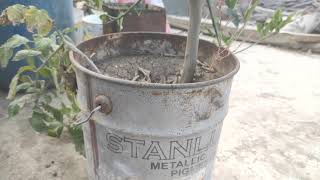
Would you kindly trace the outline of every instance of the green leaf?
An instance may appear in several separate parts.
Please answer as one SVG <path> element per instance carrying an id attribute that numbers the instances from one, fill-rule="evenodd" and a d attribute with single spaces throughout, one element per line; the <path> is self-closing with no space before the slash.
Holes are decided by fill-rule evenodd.
<path id="1" fill-rule="evenodd" d="M 37 99 L 37 96 L 34 94 L 28 94 L 24 95 L 16 99 L 10 103 L 8 107 L 8 111 L 9 117 L 12 117 L 19 113 L 20 109 L 25 108 L 23 107 L 27 104 L 29 104 L 33 102 Z"/>
<path id="2" fill-rule="evenodd" d="M 48 129 L 46 124 L 45 121 L 46 120 L 49 118 L 46 114 L 41 112 L 42 110 L 39 108 L 35 108 L 37 109 L 33 109 L 32 117 L 29 120 L 29 121 L 31 125 L 34 130 L 41 133 L 42 132 L 48 131 L 46 130 Z"/>
<path id="3" fill-rule="evenodd" d="M 33 93 L 37 94 L 41 93 L 41 89 L 39 88 L 33 87 L 31 87 L 27 89 L 26 92 L 27 93 Z"/>
<path id="4" fill-rule="evenodd" d="M 62 133 L 63 129 L 63 127 L 64 127 L 62 123 L 57 121 L 53 121 L 53 122 L 46 123 L 46 124 L 48 128 L 48 135 L 52 137 L 60 137 Z"/>
<path id="5" fill-rule="evenodd" d="M 75 145 L 76 151 L 83 155 L 85 154 L 84 147 L 84 141 L 83 132 L 81 126 L 69 126 L 68 129 L 69 132 Z"/>
<path id="6" fill-rule="evenodd" d="M 41 77 L 45 78 L 49 78 L 51 75 L 51 70 L 47 67 L 43 67 L 45 68 L 41 68 L 38 72 L 41 76 Z"/>
<path id="7" fill-rule="evenodd" d="M 22 45 L 24 45 L 28 43 L 29 42 L 31 42 L 28 39 L 20 35 L 16 34 L 17 35 L 14 35 L 5 42 L 7 43 L 4 43 L 1 47 L 7 48 L 8 49 L 12 48 L 16 48 Z"/>
<path id="8" fill-rule="evenodd" d="M 230 45 L 232 40 L 231 36 L 228 36 L 224 34 L 222 34 L 222 39 L 225 44 L 225 45 L 229 46 Z"/>
<path id="9" fill-rule="evenodd" d="M 43 97 L 44 101 L 48 104 L 50 104 L 52 101 L 51 93 L 47 93 L 49 94 L 45 94 Z"/>
<path id="10" fill-rule="evenodd" d="M 16 5 L 11 6 L 6 9 L 5 11 L 9 21 L 10 21 L 14 24 L 13 25 L 21 23 L 25 22 L 24 21 L 24 15 L 26 8 L 26 6 L 20 4 L 16 4 Z"/>
<path id="11" fill-rule="evenodd" d="M 41 52 L 36 50 L 21 50 L 17 52 L 13 59 L 13 61 L 18 61 L 31 57 L 33 57 L 41 55 Z"/>
<path id="12" fill-rule="evenodd" d="M 244 14 L 244 20 L 245 22 L 249 21 L 251 17 L 259 2 L 259 0 L 252 0 L 252 1 L 249 6 L 246 10 Z"/>
<path id="13" fill-rule="evenodd" d="M 123 22 L 124 18 L 123 17 L 117 20 L 118 32 L 119 30 L 119 32 L 123 30 Z"/>
<path id="14" fill-rule="evenodd" d="M 74 112 L 77 113 L 81 111 L 81 109 L 80 109 L 76 99 L 76 94 L 75 96 L 74 92 L 70 91 L 67 90 L 66 92 L 68 100 L 71 102 L 71 106 Z"/>
<path id="15" fill-rule="evenodd" d="M 54 119 L 60 122 L 63 122 L 63 115 L 60 109 L 58 109 L 48 104 L 42 103 L 42 107 L 48 112 L 54 116 L 52 117 L 56 118 Z"/>
<path id="16" fill-rule="evenodd" d="M 31 77 L 26 75 L 21 75 L 19 79 L 20 81 L 24 83 L 27 82 L 31 83 L 32 81 Z"/>
<path id="17" fill-rule="evenodd" d="M 104 0 L 92 0 L 94 3 L 95 7 L 99 8 L 97 9 L 100 10 L 102 9 L 103 1 Z"/>
<path id="18" fill-rule="evenodd" d="M 11 118 L 15 116 L 19 113 L 20 109 L 20 106 L 16 104 L 12 105 L 9 105 L 8 108 L 8 112 L 9 118 Z"/>
<path id="19" fill-rule="evenodd" d="M 240 21 L 240 16 L 238 14 L 236 10 L 228 9 L 227 11 L 227 15 L 231 17 L 232 19 L 233 24 L 237 27 L 239 27 L 239 26 L 241 19 Z"/>
<path id="20" fill-rule="evenodd" d="M 233 9 L 235 8 L 237 1 L 238 0 L 225 0 L 225 4 L 226 4 L 228 8 Z"/>
<path id="21" fill-rule="evenodd" d="M 46 38 L 41 37 L 37 37 L 36 39 L 35 37 L 35 46 L 38 50 L 39 49 L 43 51 L 46 50 L 51 50 L 49 49 L 53 48 L 53 45 L 55 45 L 55 43 L 52 39 L 45 37 Z"/>
<path id="22" fill-rule="evenodd" d="M 10 59 L 13 55 L 13 49 L 10 48 L 0 47 L 0 64 L 1 68 L 6 68 Z"/>
<path id="23" fill-rule="evenodd" d="M 44 10 L 37 9 L 36 7 L 32 6 L 30 6 L 29 9 L 27 9 L 25 13 L 25 17 L 27 28 L 30 32 L 33 32 L 35 29 L 40 35 L 44 36 L 48 34 L 51 30 L 53 25 L 53 21 L 52 20 L 49 16 L 47 12 Z"/>
<path id="24" fill-rule="evenodd" d="M 51 73 L 55 86 L 58 92 L 59 90 L 59 93 L 61 89 L 60 88 L 58 77 L 58 73 L 56 69 L 55 68 L 51 68 L 53 69 L 50 69 Z"/>
<path id="25" fill-rule="evenodd" d="M 17 91 L 17 87 L 19 79 L 21 74 L 27 71 L 32 71 L 34 67 L 30 66 L 24 66 L 20 68 L 17 73 L 13 78 L 10 83 L 9 90 L 8 94 L 7 99 L 11 100 L 15 98 Z"/>
<path id="26" fill-rule="evenodd" d="M 60 109 L 63 114 L 68 116 L 69 118 L 71 116 L 72 110 L 72 109 L 67 107 L 62 101 L 61 104 L 61 109 Z"/>
<path id="27" fill-rule="evenodd" d="M 18 85 L 17 84 L 16 92 L 18 92 L 22 90 L 25 90 L 31 87 L 32 84 L 28 82 L 23 82 L 25 83 L 22 83 Z"/>
<path id="28" fill-rule="evenodd" d="M 18 72 L 16 73 L 20 75 L 21 74 L 28 71 L 34 71 L 34 67 L 32 66 L 24 66 L 20 68 L 19 68 Z"/>
<path id="29" fill-rule="evenodd" d="M 11 81 L 9 86 L 9 90 L 8 94 L 7 99 L 11 100 L 15 98 L 17 90 L 17 86 L 19 78 L 19 74 L 17 74 Z"/>

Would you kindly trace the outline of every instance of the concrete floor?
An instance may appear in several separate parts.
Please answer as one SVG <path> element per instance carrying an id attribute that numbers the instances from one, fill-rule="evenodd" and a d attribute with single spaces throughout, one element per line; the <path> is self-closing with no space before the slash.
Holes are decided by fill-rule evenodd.
<path id="1" fill-rule="evenodd" d="M 239 73 L 235 78 L 231 97 L 229 114 L 225 121 L 218 152 L 215 169 L 216 179 L 231 180 L 289 180 L 318 180 L 320 176 L 320 55 L 315 55 L 265 46 L 256 46 L 238 55 L 242 65 Z M 61 140 L 34 133 L 28 124 L 27 117 L 23 114 L 13 120 L 7 120 L 6 115 L 7 103 L 4 98 L 3 92 L 0 96 L 0 180 L 86 180 L 85 159 L 75 152 L 72 143 L 67 135 L 63 136 Z"/>

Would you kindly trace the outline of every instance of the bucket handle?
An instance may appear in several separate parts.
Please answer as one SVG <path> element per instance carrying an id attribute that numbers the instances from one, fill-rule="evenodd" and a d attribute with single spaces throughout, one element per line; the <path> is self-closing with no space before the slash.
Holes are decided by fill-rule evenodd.
<path id="1" fill-rule="evenodd" d="M 101 95 L 97 95 L 95 99 L 95 104 L 96 108 L 93 109 L 90 113 L 88 117 L 81 121 L 77 121 L 73 124 L 76 126 L 78 126 L 85 123 L 89 121 L 94 114 L 95 112 L 99 111 L 106 114 L 107 115 L 111 113 L 113 108 L 112 102 L 110 97 L 109 96 Z"/>
<path id="2" fill-rule="evenodd" d="M 99 106 L 97 107 L 91 111 L 88 117 L 83 120 L 74 122 L 74 125 L 77 126 L 81 125 L 89 121 L 94 114 L 96 112 L 100 110 L 101 110 L 101 108 L 103 107 Z"/>

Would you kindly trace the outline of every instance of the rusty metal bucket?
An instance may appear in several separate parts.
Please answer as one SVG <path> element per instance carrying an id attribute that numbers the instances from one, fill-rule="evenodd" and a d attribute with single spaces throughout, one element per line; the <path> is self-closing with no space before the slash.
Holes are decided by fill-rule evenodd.
<path id="1" fill-rule="evenodd" d="M 100 104 L 104 107 L 92 117 L 90 121 L 83 125 L 87 160 L 90 180 L 125 180 L 129 179 L 140 180 L 212 180 L 212 174 L 215 156 L 223 122 L 228 110 L 228 101 L 233 77 L 239 69 L 239 62 L 232 54 L 224 60 L 216 64 L 216 68 L 223 73 L 223 77 L 203 82 L 184 84 L 152 84 L 130 81 L 103 76 L 87 69 L 80 56 L 74 53 L 69 53 L 76 71 L 78 87 L 78 100 L 82 111 L 91 111 Z M 176 55 L 183 55 L 186 43 L 186 37 L 182 36 L 156 33 L 120 33 L 106 35 L 83 42 L 78 47 L 88 55 L 95 53 L 97 58 L 93 61 L 108 61 L 109 57 L 116 56 L 172 53 Z M 199 59 L 209 61 L 218 47 L 210 42 L 201 40 L 199 46 Z"/>
<path id="2" fill-rule="evenodd" d="M 138 7 L 143 10 L 140 12 L 131 12 L 126 15 L 123 19 L 123 23 L 122 24 L 123 28 L 120 32 L 136 32 L 140 31 L 149 32 L 166 32 L 166 13 L 165 9 L 157 6 L 146 4 Z M 127 9 L 131 4 L 106 3 L 103 5 L 103 10 L 112 16 L 117 17 L 121 13 Z M 103 28 L 103 33 L 106 34 L 112 33 L 119 32 L 117 21 L 109 24 L 104 23 Z"/>

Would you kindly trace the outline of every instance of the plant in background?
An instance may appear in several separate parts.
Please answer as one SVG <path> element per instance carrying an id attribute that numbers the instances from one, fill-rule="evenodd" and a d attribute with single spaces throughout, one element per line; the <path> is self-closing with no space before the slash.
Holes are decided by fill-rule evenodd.
<path id="1" fill-rule="evenodd" d="M 206 4 L 209 9 L 210 14 L 210 18 L 212 22 L 213 28 L 208 30 L 209 34 L 215 38 L 218 45 L 221 50 L 219 52 L 215 58 L 219 60 L 223 59 L 224 57 L 229 56 L 231 52 L 235 54 L 242 52 L 264 40 L 280 32 L 281 29 L 291 22 L 292 22 L 294 14 L 284 17 L 281 9 L 276 10 L 270 19 L 262 23 L 257 21 L 257 31 L 260 35 L 260 40 L 256 43 L 250 45 L 241 49 L 243 45 L 242 41 L 235 49 L 231 49 L 231 45 L 238 39 L 244 31 L 250 21 L 253 14 L 256 8 L 260 2 L 259 0 L 250 0 L 248 4 L 242 4 L 246 1 L 232 0 L 217 0 L 217 2 L 211 2 L 211 0 L 206 0 Z M 236 27 L 236 31 L 231 33 L 232 32 L 224 32 L 223 25 L 227 26 L 231 24 Z M 215 16 L 212 8 L 212 4 L 216 4 L 218 12 Z M 223 24 L 222 18 L 225 18 L 225 24 Z"/>
<path id="2" fill-rule="evenodd" d="M 262 23 L 257 23 L 257 30 L 260 35 L 260 40 L 256 43 L 250 45 L 246 47 L 243 47 L 243 41 L 233 50 L 232 44 L 242 35 L 249 23 L 251 23 L 252 16 L 259 3 L 259 0 L 188 0 L 189 4 L 189 10 L 190 20 L 188 30 L 188 36 L 185 57 L 180 83 L 192 83 L 195 75 L 197 63 L 202 67 L 202 68 L 214 73 L 215 71 L 214 66 L 225 58 L 232 54 L 236 54 L 246 50 L 265 39 L 270 37 L 280 32 L 281 29 L 292 21 L 294 15 L 290 15 L 286 17 L 283 16 L 283 13 L 280 9 L 274 12 L 271 18 Z M 208 64 L 198 61 L 197 56 L 199 38 L 202 11 L 205 3 L 210 13 L 208 13 L 212 23 L 212 27 L 207 29 L 206 33 L 210 34 L 214 39 L 215 44 L 218 46 L 218 50 L 213 57 L 212 61 Z M 232 30 L 227 30 L 223 28 L 232 24 L 235 28 Z"/>
<path id="3" fill-rule="evenodd" d="M 120 32 L 123 28 L 123 18 L 130 13 L 135 13 L 139 15 L 142 11 L 146 10 L 146 8 L 143 0 L 137 0 L 135 3 L 131 4 L 123 4 L 121 5 L 121 9 L 118 9 L 119 12 L 115 15 L 115 14 L 112 15 L 107 12 L 103 7 L 105 3 L 103 0 L 85 0 L 85 5 L 90 12 L 93 10 L 103 14 L 99 16 L 104 23 L 106 25 L 110 24 L 115 23 L 117 31 L 118 32 Z M 109 5 L 114 5 L 117 3 L 109 3 Z"/>
<path id="4" fill-rule="evenodd" d="M 33 34 L 32 39 L 18 35 L 13 36 L 0 46 L 0 60 L 1 68 L 5 68 L 10 60 L 15 61 L 26 61 L 27 65 L 20 68 L 12 80 L 9 89 L 8 98 L 11 102 L 8 107 L 8 113 L 10 118 L 15 116 L 27 105 L 32 107 L 31 117 L 29 121 L 34 130 L 41 133 L 46 132 L 49 136 L 56 137 L 60 137 L 64 129 L 69 131 L 74 141 L 78 151 L 83 152 L 83 139 L 81 127 L 73 125 L 77 115 L 80 111 L 75 99 L 76 88 L 75 75 L 68 57 L 68 46 L 61 40 L 61 36 L 57 31 L 50 33 L 54 26 L 53 21 L 45 10 L 38 9 L 33 6 L 27 6 L 16 4 L 5 9 L 0 16 L 0 25 L 14 25 L 25 24 L 27 29 Z M 73 29 L 67 29 L 61 32 L 66 39 L 67 35 Z M 16 95 L 21 91 L 21 96 Z M 15 54 L 13 50 L 18 50 Z"/>

